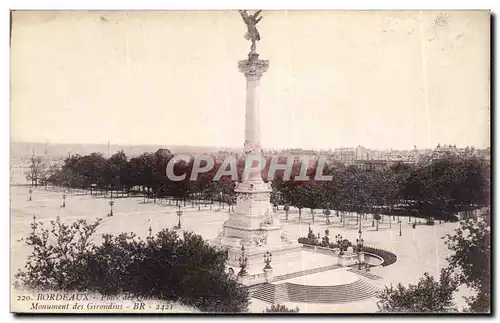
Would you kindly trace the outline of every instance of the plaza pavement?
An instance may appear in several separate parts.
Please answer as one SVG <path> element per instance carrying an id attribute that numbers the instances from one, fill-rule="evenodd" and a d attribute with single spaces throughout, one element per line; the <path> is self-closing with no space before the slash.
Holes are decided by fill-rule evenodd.
<path id="1" fill-rule="evenodd" d="M 29 235 L 30 225 L 35 214 L 38 220 L 48 224 L 59 215 L 63 222 L 71 223 L 79 219 L 93 220 L 98 217 L 102 218 L 102 224 L 98 227 L 95 241 L 99 242 L 102 233 L 118 234 L 124 232 L 133 232 L 143 238 L 149 234 L 148 229 L 151 224 L 153 234 L 165 228 L 171 228 L 177 224 L 178 220 L 176 213 L 178 207 L 165 203 L 144 203 L 142 197 L 116 198 L 113 208 L 114 217 L 106 217 L 110 210 L 109 197 L 84 195 L 76 193 L 66 194 L 66 208 L 61 208 L 62 200 L 62 193 L 39 188 L 33 189 L 31 202 L 26 201 L 29 195 L 27 187 L 17 187 L 11 186 L 11 271 L 13 273 L 23 266 L 31 250 L 18 240 Z M 367 220 L 362 220 L 364 245 L 389 250 L 398 256 L 397 262 L 389 266 L 373 268 L 370 273 L 383 277 L 383 279 L 369 282 L 381 288 L 386 285 L 401 283 L 405 285 L 416 282 L 426 271 L 437 278 L 441 269 L 447 265 L 446 258 L 450 253 L 441 238 L 447 233 L 453 233 L 457 223 L 437 223 L 433 226 L 419 225 L 413 230 L 407 218 L 401 217 L 402 225 L 402 236 L 399 236 L 399 225 L 394 220 L 390 229 L 387 215 L 380 224 L 377 232 L 373 226 L 369 215 Z M 285 220 L 285 214 L 281 207 L 278 212 L 291 240 L 307 235 L 309 224 L 315 234 L 319 233 L 324 237 L 324 232 L 328 227 L 331 240 L 339 233 L 354 243 L 359 234 L 355 218 L 348 219 L 346 228 L 341 226 L 340 221 L 333 213 L 330 217 L 331 224 L 327 226 L 322 211 L 317 209 L 314 224 L 309 209 L 302 209 L 302 222 L 298 222 L 298 210 L 291 208 L 288 221 Z M 212 210 L 202 206 L 202 211 L 188 203 L 183 209 L 181 220 L 183 230 L 192 231 L 208 239 L 214 239 L 222 229 L 222 225 L 228 217 L 228 207 L 217 211 L 218 205 L 214 205 Z M 302 312 L 373 312 L 377 310 L 374 298 L 362 302 L 336 305 L 326 304 L 284 304 L 292 307 L 299 306 Z M 312 284 L 327 285 L 329 272 L 307 278 Z M 262 312 L 269 304 L 253 299 L 249 309 L 253 312 Z M 463 287 L 457 295 L 455 302 L 461 307 L 464 303 L 461 296 L 471 294 Z"/>

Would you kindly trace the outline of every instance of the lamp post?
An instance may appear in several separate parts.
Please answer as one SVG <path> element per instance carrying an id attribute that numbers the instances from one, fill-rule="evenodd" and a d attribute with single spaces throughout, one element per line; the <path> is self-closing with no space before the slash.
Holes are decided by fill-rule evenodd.
<path id="1" fill-rule="evenodd" d="M 109 212 L 108 216 L 113 216 L 113 209 L 114 201 L 112 200 L 109 201 L 110 209 L 110 214 Z"/>
<path id="2" fill-rule="evenodd" d="M 398 224 L 399 222 L 399 236 L 402 236 L 402 223 L 399 219 Z"/>
<path id="3" fill-rule="evenodd" d="M 270 266 L 272 255 L 268 250 L 263 256 L 265 265 L 264 270 L 268 270 L 272 269 L 271 264 Z"/>
<path id="4" fill-rule="evenodd" d="M 338 246 L 340 250 L 339 255 L 343 255 L 343 250 L 341 244 L 343 240 L 343 237 L 339 234 L 338 233 L 335 237 L 337 242 L 337 246 Z"/>
<path id="5" fill-rule="evenodd" d="M 178 211 L 176 213 L 178 217 L 178 222 L 177 229 L 181 229 L 181 220 L 180 220 L 183 213 L 182 209 L 181 211 L 181 207 L 179 204 L 178 209 Z"/>
<path id="6" fill-rule="evenodd" d="M 63 198 L 63 202 L 61 207 L 65 208 L 66 205 L 65 204 L 66 195 L 67 194 L 63 193 L 62 198 Z"/>
<path id="7" fill-rule="evenodd" d="M 240 268 L 240 270 L 238 274 L 238 276 L 243 276 L 247 274 L 246 269 L 248 261 L 248 259 L 245 255 L 245 250 L 244 246 L 242 246 L 241 251 L 241 255 L 238 260 Z"/>
<path id="8" fill-rule="evenodd" d="M 356 240 L 358 256 L 358 269 L 361 270 L 362 264 L 361 258 L 361 254 L 363 246 L 364 241 L 361 236 L 362 236 L 362 233 L 360 229 L 359 234 L 359 238 L 357 239 Z"/>

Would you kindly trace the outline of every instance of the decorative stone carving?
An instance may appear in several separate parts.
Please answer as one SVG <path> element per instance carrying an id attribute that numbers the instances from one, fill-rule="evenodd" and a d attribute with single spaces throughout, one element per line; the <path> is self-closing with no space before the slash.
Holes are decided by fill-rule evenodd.
<path id="1" fill-rule="evenodd" d="M 253 199 L 253 194 L 247 193 L 239 193 L 238 196 L 239 199 L 242 200 L 249 200 Z"/>
<path id="2" fill-rule="evenodd" d="M 274 218 L 270 212 L 269 213 L 269 209 L 265 211 L 264 218 L 264 219 L 261 224 L 262 227 L 272 226 L 274 223 Z"/>
<path id="3" fill-rule="evenodd" d="M 261 147 L 259 144 L 253 143 L 247 140 L 244 142 L 244 146 L 243 150 L 245 154 L 249 154 L 257 152 L 261 152 Z"/>
<path id="4" fill-rule="evenodd" d="M 220 239 L 225 236 L 224 231 L 222 231 L 218 233 L 217 238 L 218 239 Z"/>
<path id="5" fill-rule="evenodd" d="M 269 66 L 269 60 L 262 60 L 258 59 L 259 54 L 253 53 L 249 55 L 249 59 L 239 61 L 238 64 L 239 70 L 249 79 L 256 80 L 260 79 L 263 74 L 268 70 Z"/>
<path id="6" fill-rule="evenodd" d="M 288 232 L 285 230 L 283 230 L 281 234 L 281 241 L 286 244 L 292 244 L 292 242 L 288 237 Z"/>
<path id="7" fill-rule="evenodd" d="M 263 231 L 258 231 L 260 232 L 251 235 L 250 239 L 249 244 L 259 246 L 265 245 L 267 241 L 267 237 L 265 232 Z"/>

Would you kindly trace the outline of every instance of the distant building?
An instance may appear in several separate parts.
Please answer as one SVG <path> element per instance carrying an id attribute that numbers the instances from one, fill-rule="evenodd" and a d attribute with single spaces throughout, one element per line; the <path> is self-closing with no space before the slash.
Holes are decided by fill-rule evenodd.
<path id="1" fill-rule="evenodd" d="M 356 148 L 356 160 L 367 160 L 372 159 L 371 157 L 370 150 L 366 148 L 359 145 Z"/>
<path id="2" fill-rule="evenodd" d="M 338 148 L 334 150 L 334 155 L 335 159 L 345 164 L 346 165 L 352 165 L 353 163 L 356 159 L 356 148 Z"/>
<path id="3" fill-rule="evenodd" d="M 356 167 L 363 170 L 382 170 L 387 168 L 394 163 L 386 160 L 357 160 L 352 164 Z"/>

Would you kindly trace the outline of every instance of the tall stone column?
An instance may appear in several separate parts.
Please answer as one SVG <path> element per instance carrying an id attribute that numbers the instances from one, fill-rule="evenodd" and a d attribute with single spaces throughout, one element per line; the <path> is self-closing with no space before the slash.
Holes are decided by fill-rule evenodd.
<path id="1" fill-rule="evenodd" d="M 260 129 L 259 91 L 260 79 L 264 73 L 268 70 L 269 64 L 269 60 L 260 60 L 258 54 L 253 52 L 248 55 L 248 59 L 239 61 L 239 70 L 245 75 L 246 81 L 246 102 L 245 125 L 245 134 L 244 151 L 247 157 L 250 156 L 261 157 L 262 155 Z M 243 182 L 253 182 L 253 185 L 262 183 L 262 177 L 260 173 L 250 173 L 248 179 Z"/>

